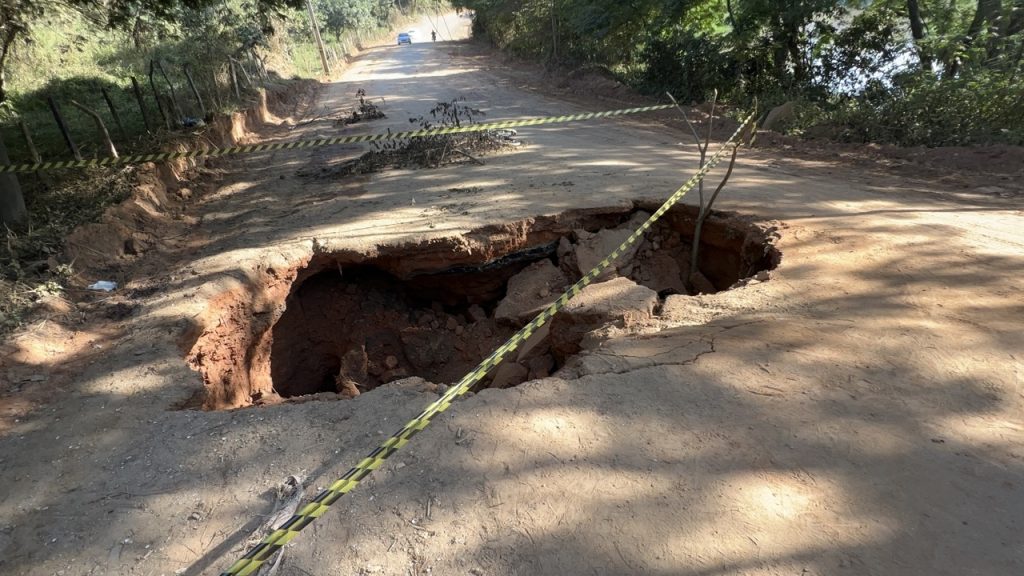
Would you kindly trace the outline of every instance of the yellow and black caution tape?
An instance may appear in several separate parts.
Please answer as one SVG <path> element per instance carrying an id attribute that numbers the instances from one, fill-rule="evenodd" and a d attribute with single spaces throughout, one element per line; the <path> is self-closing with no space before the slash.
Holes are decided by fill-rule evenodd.
<path id="1" fill-rule="evenodd" d="M 500 121 L 462 126 L 425 129 L 409 131 L 347 136 L 309 140 L 236 146 L 223 148 L 200 148 L 184 151 L 134 155 L 85 160 L 75 160 L 8 165 L 0 165 L 0 173 L 26 173 L 74 168 L 115 166 L 167 161 L 184 158 L 217 157 L 279 150 L 312 148 L 344 144 L 406 139 L 448 134 L 465 133 L 549 124 L 564 123 L 650 112 L 668 109 L 673 105 L 650 106 L 557 116 Z"/>
<path id="2" fill-rule="evenodd" d="M 250 550 L 220 576 L 243 576 L 251 574 L 315 520 L 326 512 L 331 505 L 343 495 L 351 491 L 367 476 L 429 424 L 434 416 L 445 411 L 456 397 L 463 395 L 482 379 L 510 353 L 514 351 L 548 321 L 585 287 L 591 283 L 637 240 L 711 170 L 718 164 L 728 151 L 740 145 L 739 136 L 755 117 L 751 114 L 716 154 L 710 158 L 705 166 L 692 177 L 671 196 L 617 248 L 531 321 L 485 359 L 473 370 L 341 477 Z"/>

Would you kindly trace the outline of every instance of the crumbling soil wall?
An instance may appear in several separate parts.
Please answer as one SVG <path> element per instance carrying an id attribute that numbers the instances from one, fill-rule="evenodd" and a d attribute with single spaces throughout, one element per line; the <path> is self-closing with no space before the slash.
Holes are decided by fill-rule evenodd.
<path id="1" fill-rule="evenodd" d="M 207 163 L 203 158 L 193 159 L 182 158 L 157 164 L 143 164 L 135 168 L 138 183 L 129 197 L 120 203 L 107 209 L 99 221 L 79 226 L 66 239 L 63 260 L 74 263 L 75 270 L 89 276 L 109 272 L 116 266 L 149 250 L 160 243 L 162 238 L 179 235 L 194 223 L 184 210 L 197 191 L 187 186 L 196 171 Z M 258 141 L 257 129 L 279 124 L 315 95 L 318 84 L 311 81 L 299 81 L 262 90 L 253 106 L 243 111 L 217 116 L 200 135 L 178 139 L 164 147 L 164 151 L 172 152 L 212 146 L 223 147 Z"/>

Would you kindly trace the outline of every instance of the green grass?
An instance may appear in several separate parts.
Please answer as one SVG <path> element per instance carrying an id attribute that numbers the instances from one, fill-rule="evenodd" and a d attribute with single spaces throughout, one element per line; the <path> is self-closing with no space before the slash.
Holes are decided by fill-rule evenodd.
<path id="1" fill-rule="evenodd" d="M 0 108 L 0 136 L 5 140 L 12 163 L 32 162 L 32 157 L 18 122 L 23 121 L 27 125 L 36 148 L 44 161 L 70 159 L 73 155 L 61 134 L 47 101 L 51 96 L 58 104 L 74 141 L 85 158 L 106 155 L 106 150 L 93 119 L 70 103 L 74 100 L 100 114 L 117 150 L 122 154 L 150 147 L 152 138 L 147 133 L 142 111 L 130 84 L 133 75 L 139 83 L 151 131 L 156 132 L 167 127 L 154 97 L 148 75 L 150 58 L 162 62 L 171 82 L 182 117 L 203 118 L 199 106 L 187 83 L 182 67 L 188 63 L 208 113 L 236 108 L 227 65 L 231 43 L 226 41 L 204 44 L 171 38 L 155 46 L 137 50 L 128 35 L 99 28 L 72 12 L 59 14 L 47 21 L 36 25 L 30 44 L 19 44 L 9 66 L 9 98 Z M 153 76 L 157 89 L 165 99 L 171 91 L 158 70 Z M 106 89 L 121 121 L 122 132 L 102 94 L 102 89 Z M 177 117 L 163 101 L 165 113 L 173 119 Z"/>

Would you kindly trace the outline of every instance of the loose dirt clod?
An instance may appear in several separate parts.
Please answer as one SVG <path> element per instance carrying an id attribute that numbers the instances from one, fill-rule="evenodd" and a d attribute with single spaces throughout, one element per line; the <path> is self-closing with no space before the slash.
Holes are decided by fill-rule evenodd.
<path id="1" fill-rule="evenodd" d="M 376 255 L 319 255 L 297 274 L 278 318 L 253 325 L 269 326 L 269 334 L 253 334 L 248 358 L 254 359 L 246 371 L 217 368 L 225 355 L 203 353 L 216 346 L 219 328 L 208 332 L 192 350 L 193 364 L 206 375 L 228 375 L 207 380 L 209 387 L 230 386 L 249 391 L 254 403 L 326 393 L 348 400 L 383 384 L 416 376 L 435 383 L 455 383 L 614 248 L 650 215 L 649 208 L 561 214 L 472 232 L 459 240 L 389 248 Z M 651 319 L 663 298 L 672 294 L 714 293 L 778 264 L 779 256 L 771 244 L 770 231 L 734 216 L 718 215 L 709 220 L 705 232 L 700 286 L 687 286 L 690 236 L 694 219 L 693 210 L 681 206 L 669 212 L 602 280 L 587 287 L 551 324 L 535 334 L 516 356 L 503 363 L 482 385 L 503 388 L 552 374 L 577 351 L 588 334 L 608 324 L 624 326 Z M 247 375 L 269 373 L 273 388 L 252 390 Z M 233 397 L 219 392 L 209 398 Z M 465 237 L 475 242 L 467 248 Z"/>

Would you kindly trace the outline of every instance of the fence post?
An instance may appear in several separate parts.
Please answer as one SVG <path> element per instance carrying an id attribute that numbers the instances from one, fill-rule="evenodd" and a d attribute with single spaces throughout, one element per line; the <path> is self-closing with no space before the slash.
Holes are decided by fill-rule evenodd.
<path id="1" fill-rule="evenodd" d="M 268 81 L 270 79 L 264 62 L 262 58 L 260 58 L 254 46 L 253 48 L 250 49 L 250 53 L 257 63 L 257 67 L 261 77 L 264 81 Z"/>
<path id="2" fill-rule="evenodd" d="M 113 158 L 118 158 L 118 154 L 102 119 L 97 113 L 74 100 L 70 100 L 71 104 L 93 118 L 97 128 L 98 133 L 108 149 L 108 154 Z"/>
<path id="3" fill-rule="evenodd" d="M 22 132 L 28 148 L 31 154 L 34 163 L 42 163 L 41 157 L 36 148 L 32 139 L 31 134 L 27 125 L 23 119 L 19 119 L 19 125 Z"/>
<path id="4" fill-rule="evenodd" d="M 245 80 L 247 85 L 250 89 L 254 88 L 251 78 L 241 61 L 236 60 L 233 58 L 231 58 L 241 72 L 243 77 Z"/>
<path id="5" fill-rule="evenodd" d="M 155 69 L 153 61 L 151 59 L 149 67 L 149 79 L 152 91 L 154 92 L 154 100 L 155 100 L 160 114 L 168 130 L 174 129 L 166 113 L 160 100 L 160 94 L 156 87 L 154 77 Z"/>
<path id="6" fill-rule="evenodd" d="M 229 57 L 229 64 L 231 80 L 232 84 L 236 97 L 236 98 L 240 103 L 242 101 L 239 84 L 235 68 L 234 60 Z"/>
<path id="7" fill-rule="evenodd" d="M 121 121 L 117 110 L 105 87 L 101 87 L 101 91 L 104 99 L 109 109 L 123 139 L 127 142 L 130 138 Z"/>
<path id="8" fill-rule="evenodd" d="M 217 76 L 217 72 L 215 70 L 210 77 L 212 79 L 212 83 L 207 86 L 210 94 L 214 109 L 218 111 L 224 108 Z"/>
<path id="9" fill-rule="evenodd" d="M 198 104 L 200 110 L 201 116 L 204 121 L 207 117 L 207 112 L 201 96 L 196 86 L 193 78 L 189 70 L 189 64 L 185 63 L 183 67 L 184 73 L 190 88 Z"/>
<path id="10" fill-rule="evenodd" d="M 35 146 L 28 126 L 23 119 L 19 118 L 19 125 L 23 135 L 24 139 L 32 157 L 34 163 L 38 164 L 42 162 L 42 158 Z M 35 173 L 44 186 L 48 188 L 52 186 L 52 181 L 47 173 L 43 171 L 36 171 Z"/>
<path id="11" fill-rule="evenodd" d="M 179 125 L 183 117 L 182 110 L 177 100 L 174 88 L 160 60 L 156 60 L 156 65 L 168 85 L 170 93 L 170 99 L 176 116 L 175 121 L 175 125 Z"/>
<path id="12" fill-rule="evenodd" d="M 66 123 L 60 111 L 59 106 L 52 96 L 48 96 L 47 100 L 52 113 L 56 121 L 66 143 L 76 160 L 82 160 L 82 157 L 72 138 Z"/>
<path id="13" fill-rule="evenodd" d="M 131 75 L 131 80 L 134 93 L 138 103 L 143 120 L 147 133 L 152 133 L 151 127 L 142 92 L 135 77 Z"/>

